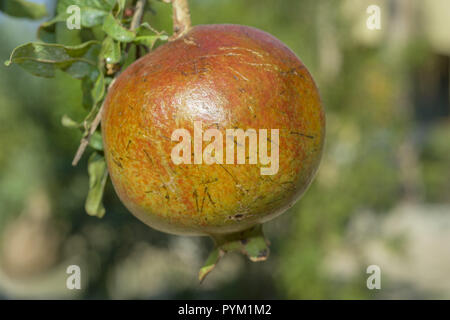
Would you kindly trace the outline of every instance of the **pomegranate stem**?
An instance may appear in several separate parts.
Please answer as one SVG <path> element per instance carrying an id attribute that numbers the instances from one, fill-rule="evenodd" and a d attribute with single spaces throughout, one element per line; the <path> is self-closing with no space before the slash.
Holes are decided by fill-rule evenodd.
<path id="1" fill-rule="evenodd" d="M 173 14 L 173 35 L 170 40 L 175 40 L 183 35 L 190 29 L 191 25 L 191 20 L 189 8 L 187 0 L 172 0 Z"/>

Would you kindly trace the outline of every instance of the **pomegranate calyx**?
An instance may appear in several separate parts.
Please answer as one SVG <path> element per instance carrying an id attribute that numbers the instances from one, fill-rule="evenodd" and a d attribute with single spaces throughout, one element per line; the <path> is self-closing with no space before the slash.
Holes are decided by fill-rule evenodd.
<path id="1" fill-rule="evenodd" d="M 264 261 L 268 258 L 270 251 L 269 247 L 270 243 L 264 236 L 261 223 L 246 230 L 234 233 L 222 235 L 211 235 L 215 243 L 215 247 L 208 257 L 204 265 L 200 270 L 198 276 L 201 283 L 205 278 L 215 267 L 224 254 L 228 252 L 237 251 L 241 252 L 254 262 Z"/>

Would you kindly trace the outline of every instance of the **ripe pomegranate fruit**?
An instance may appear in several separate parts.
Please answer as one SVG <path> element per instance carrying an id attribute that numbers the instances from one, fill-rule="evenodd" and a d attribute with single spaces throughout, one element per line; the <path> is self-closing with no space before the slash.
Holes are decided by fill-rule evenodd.
<path id="1" fill-rule="evenodd" d="M 254 28 L 236 25 L 202 25 L 194 27 L 181 37 L 165 44 L 131 64 L 117 79 L 109 91 L 105 101 L 102 123 L 103 139 L 108 168 L 115 189 L 122 202 L 137 217 L 149 226 L 165 232 L 184 235 L 210 235 L 216 241 L 216 248 L 199 274 L 201 279 L 211 270 L 225 251 L 241 250 L 254 261 L 264 260 L 268 254 L 267 244 L 262 234 L 261 224 L 277 216 L 293 205 L 308 187 L 319 165 L 324 142 L 325 118 L 317 88 L 307 69 L 291 50 L 273 36 Z M 229 136 L 227 129 L 259 130 L 259 149 L 267 142 L 267 154 L 278 152 L 278 164 L 271 174 L 263 171 L 270 165 L 261 161 L 251 164 L 251 151 L 245 157 L 245 163 L 230 163 L 225 160 L 225 151 L 221 154 L 219 148 L 235 138 Z M 225 138 L 214 136 L 217 148 L 209 155 L 218 156 L 213 164 L 198 161 L 206 151 L 198 142 L 208 145 L 205 133 L 208 128 L 216 128 Z M 185 148 L 177 149 L 188 161 L 175 164 L 172 153 L 181 140 L 174 140 L 173 132 L 183 128 L 193 138 L 185 141 Z M 252 150 L 249 139 L 244 141 L 247 150 Z M 278 140 L 271 138 L 276 129 L 279 134 Z M 267 129 L 267 137 L 263 136 L 261 129 Z M 237 157 L 238 147 L 230 154 Z M 201 127 L 194 130 L 195 122 Z"/>

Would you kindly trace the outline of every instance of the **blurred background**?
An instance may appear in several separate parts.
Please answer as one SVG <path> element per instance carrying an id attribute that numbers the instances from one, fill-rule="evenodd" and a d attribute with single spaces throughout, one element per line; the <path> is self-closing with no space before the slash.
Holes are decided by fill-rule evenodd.
<path id="1" fill-rule="evenodd" d="M 80 82 L 60 72 L 55 79 L 36 78 L 14 65 L 10 67 L 0 66 L 0 298 L 127 299 L 213 299 L 244 298 L 261 299 L 347 299 L 450 298 L 450 102 L 450 1 L 444 0 L 322 0 L 189 0 L 193 24 L 232 23 L 254 26 L 271 33 L 289 46 L 307 66 L 317 82 L 327 114 L 327 137 L 324 157 L 315 180 L 301 200 L 285 214 L 264 226 L 271 243 L 271 257 L 264 263 L 252 263 L 239 254 L 228 254 L 203 284 L 197 282 L 197 273 L 213 243 L 209 239 L 168 235 L 149 228 L 131 215 L 118 200 L 110 183 L 106 187 L 105 205 L 107 212 L 103 219 L 88 216 L 83 209 L 88 187 L 85 158 L 77 168 L 70 165 L 82 133 L 62 127 L 61 118 L 65 113 L 78 120 L 84 117 Z M 0 14 L 0 61 L 6 61 L 15 46 L 35 39 L 37 23 Z M 153 27 L 171 32 L 171 5 L 152 0 L 148 20 Z M 72 264 L 80 265 L 82 274 L 82 290 L 68 290 L 66 268 Z M 381 290 L 369 290 L 366 286 L 368 265 L 378 265 L 381 269 Z M 381 29 L 370 30 L 366 25 L 368 5 L 378 5 L 381 10 Z M 50 13 L 54 9 L 56 0 L 35 0 L 46 5 Z"/>

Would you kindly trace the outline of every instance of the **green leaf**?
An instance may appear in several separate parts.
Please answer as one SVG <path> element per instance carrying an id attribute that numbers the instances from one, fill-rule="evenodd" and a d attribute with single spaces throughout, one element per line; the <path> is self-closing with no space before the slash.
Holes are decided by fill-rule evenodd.
<path id="1" fill-rule="evenodd" d="M 50 35 L 55 32 L 55 23 L 61 22 L 66 23 L 68 18 L 74 14 L 66 11 L 70 6 L 75 5 L 80 8 L 80 21 L 81 27 L 90 28 L 102 25 L 104 21 L 104 19 L 113 8 L 117 0 L 59 0 L 57 8 L 57 15 L 52 19 L 42 24 L 41 25 L 38 30 L 38 38 L 46 42 L 55 42 L 55 38 Z"/>
<path id="2" fill-rule="evenodd" d="M 44 23 L 39 26 L 39 27 L 37 31 L 37 37 L 42 41 L 48 43 L 55 43 L 56 41 L 56 36 L 55 31 L 56 33 L 56 28 L 55 24 L 50 24 Z"/>
<path id="3" fill-rule="evenodd" d="M 66 20 L 69 16 L 69 14 L 65 13 L 61 13 L 63 14 L 59 14 L 55 17 L 48 21 L 41 24 L 38 29 L 37 34 L 38 38 L 45 42 L 49 42 L 51 41 L 45 41 L 50 37 L 52 37 L 51 42 L 55 42 L 56 37 L 55 34 L 56 30 L 55 25 L 58 22 L 65 22 Z"/>
<path id="4" fill-rule="evenodd" d="M 96 131 L 95 133 L 91 135 L 89 142 L 89 146 L 90 146 L 94 149 L 99 151 L 103 151 L 103 143 L 102 136 L 100 132 Z"/>
<path id="5" fill-rule="evenodd" d="M 126 2 L 126 0 L 117 0 L 118 7 L 119 11 L 121 11 L 125 8 Z"/>
<path id="6" fill-rule="evenodd" d="M 27 71 L 37 76 L 48 77 L 54 77 L 56 68 L 69 73 L 72 77 L 80 79 L 87 76 L 93 72 L 97 72 L 96 50 L 98 53 L 99 46 L 97 41 L 89 41 L 77 46 L 65 46 L 58 44 L 36 43 L 30 43 L 22 45 L 14 49 L 9 60 L 4 63 L 8 66 L 12 63 L 16 63 Z"/>
<path id="7" fill-rule="evenodd" d="M 57 13 L 65 12 L 67 8 L 68 7 L 72 5 L 76 5 L 80 7 L 81 9 L 86 8 L 93 8 L 105 11 L 109 11 L 112 10 L 117 0 L 59 0 L 57 6 Z"/>
<path id="8" fill-rule="evenodd" d="M 110 64 L 114 64 L 118 63 L 121 59 L 120 42 L 114 41 L 110 36 L 106 37 L 102 44 L 101 56 L 105 59 L 106 63 Z"/>
<path id="9" fill-rule="evenodd" d="M 103 23 L 105 16 L 107 16 L 107 12 L 97 9 L 87 7 L 89 8 L 85 8 L 81 16 L 81 25 L 84 27 L 91 27 L 95 26 L 100 25 Z"/>
<path id="10" fill-rule="evenodd" d="M 55 43 L 67 46 L 74 46 L 79 45 L 82 43 L 80 33 L 81 33 L 81 29 L 74 29 L 72 30 L 68 29 L 66 23 L 60 22 L 55 25 L 55 29 L 56 41 Z"/>
<path id="11" fill-rule="evenodd" d="M 39 27 L 37 31 L 37 37 L 41 40 L 48 43 L 56 43 L 57 41 L 56 30 L 57 32 L 56 24 L 60 22 L 61 23 L 63 23 L 66 22 L 70 15 L 68 13 L 64 12 L 57 15 L 52 19 L 46 22 L 42 23 Z M 70 31 L 72 30 L 67 30 Z"/>
<path id="12" fill-rule="evenodd" d="M 146 35 L 157 34 L 159 33 L 146 22 L 144 22 L 140 24 L 136 30 L 136 34 L 139 35 Z"/>
<path id="13" fill-rule="evenodd" d="M 134 43 L 139 45 L 143 45 L 149 47 L 150 49 L 153 48 L 154 45 L 157 40 L 162 40 L 164 41 L 168 39 L 168 36 L 164 35 L 150 35 L 146 36 L 138 36 L 134 39 Z"/>
<path id="14" fill-rule="evenodd" d="M 118 41 L 123 42 L 129 42 L 133 41 L 136 35 L 135 33 L 129 30 L 122 26 L 118 20 L 110 13 L 104 20 L 103 29 L 109 36 Z"/>
<path id="15" fill-rule="evenodd" d="M 210 254 L 207 259 L 205 263 L 201 268 L 198 274 L 198 278 L 201 283 L 205 278 L 215 267 L 224 253 L 221 249 L 216 247 Z"/>
<path id="16" fill-rule="evenodd" d="M 168 36 L 166 34 L 158 32 L 158 31 L 153 28 L 146 22 L 144 22 L 137 28 L 136 33 L 137 35 L 133 42 L 138 45 L 143 45 L 148 47 L 151 49 L 154 45 L 157 40 L 165 41 L 168 40 Z"/>
<path id="17" fill-rule="evenodd" d="M 96 216 L 100 218 L 104 216 L 105 210 L 102 200 L 105 186 L 107 180 L 108 174 L 105 158 L 95 151 L 90 157 L 88 161 L 89 185 L 89 190 L 85 205 L 85 209 L 88 214 L 92 216 Z"/>
<path id="18" fill-rule="evenodd" d="M 67 115 L 63 115 L 61 122 L 64 127 L 73 128 L 82 128 L 82 124 L 75 121 L 68 116 Z"/>
<path id="19" fill-rule="evenodd" d="M 105 91 L 105 80 L 103 74 L 104 73 L 99 73 L 97 78 L 92 89 L 92 92 L 91 92 L 93 99 L 93 103 L 96 104 L 103 98 Z"/>
<path id="20" fill-rule="evenodd" d="M 103 74 L 99 72 L 93 73 L 88 77 L 83 78 L 81 84 L 83 96 L 82 102 L 85 109 L 89 109 L 91 111 L 85 120 L 86 125 L 90 123 L 91 118 L 95 116 L 95 111 L 98 104 L 102 99 L 106 92 L 106 88 L 110 80 L 109 76 L 105 78 Z"/>
<path id="21" fill-rule="evenodd" d="M 94 84 L 92 80 L 88 77 L 84 77 L 81 82 L 82 94 L 82 103 L 84 108 L 87 109 L 91 109 L 93 104 L 92 91 L 92 90 Z"/>
<path id="22" fill-rule="evenodd" d="M 0 10 L 11 16 L 17 17 L 21 17 L 35 19 L 40 19 L 47 16 L 47 12 L 46 8 L 44 4 L 39 4 L 31 2 L 24 0 L 2 0 L 0 3 Z"/>

